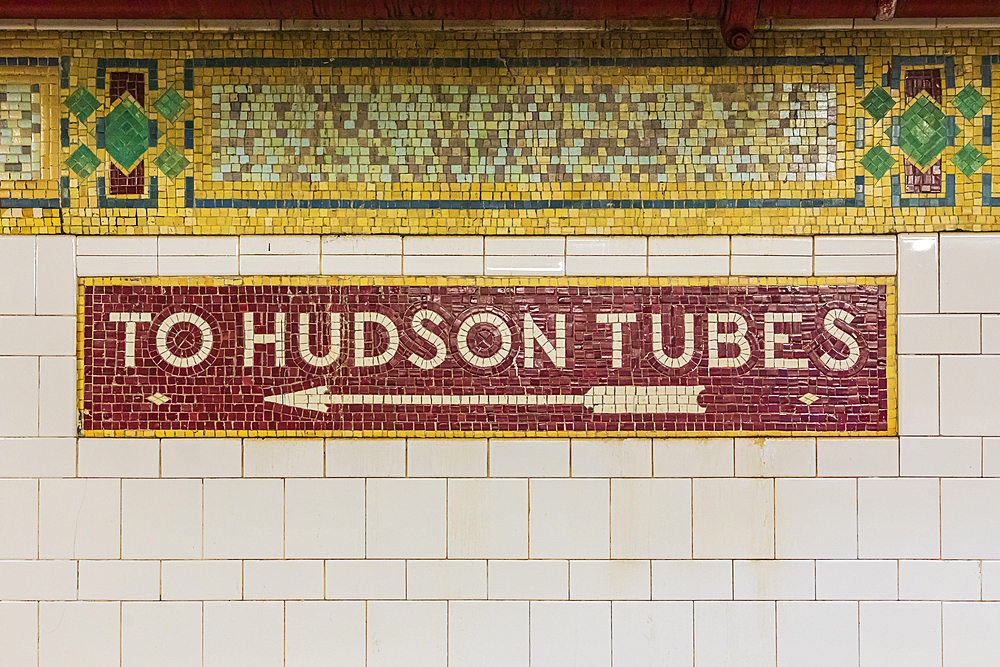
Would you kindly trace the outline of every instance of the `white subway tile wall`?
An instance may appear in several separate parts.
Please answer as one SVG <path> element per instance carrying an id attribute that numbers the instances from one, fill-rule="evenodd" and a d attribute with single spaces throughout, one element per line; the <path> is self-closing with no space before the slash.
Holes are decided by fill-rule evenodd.
<path id="1" fill-rule="evenodd" d="M 762 238 L 550 237 L 0 237 L 0 665 L 321 664 L 334 654 L 346 665 L 680 665 L 694 666 L 893 665 L 948 667 L 995 664 L 1000 647 L 1000 397 L 1000 307 L 993 268 L 1000 264 L 1000 235 L 945 233 L 873 237 Z M 88 275 L 437 274 L 443 268 L 462 275 L 897 275 L 899 300 L 899 438 L 284 439 L 76 438 L 75 277 Z"/>

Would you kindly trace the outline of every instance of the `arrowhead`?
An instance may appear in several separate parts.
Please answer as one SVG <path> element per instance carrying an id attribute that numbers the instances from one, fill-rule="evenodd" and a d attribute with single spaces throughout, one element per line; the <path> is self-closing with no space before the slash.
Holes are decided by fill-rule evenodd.
<path id="1" fill-rule="evenodd" d="M 327 386 L 321 386 L 303 390 L 270 396 L 264 398 L 265 401 L 296 408 L 321 412 L 325 414 L 328 410 L 327 404 L 329 400 L 326 395 L 328 391 Z"/>
<path id="2" fill-rule="evenodd" d="M 596 414 L 657 414 L 680 413 L 702 413 L 706 411 L 698 402 L 698 397 L 705 387 L 699 386 L 615 386 L 607 387 L 599 386 L 591 388 L 584 396 L 584 405 L 592 410 Z"/>

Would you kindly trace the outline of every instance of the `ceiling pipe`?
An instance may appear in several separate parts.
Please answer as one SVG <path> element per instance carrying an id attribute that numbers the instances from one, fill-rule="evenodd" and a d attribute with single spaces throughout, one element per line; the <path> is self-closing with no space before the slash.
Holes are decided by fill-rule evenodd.
<path id="1" fill-rule="evenodd" d="M 147 0 L 143 3 L 132 0 L 6 0 L 0 3 L 0 19 L 186 19 L 229 20 L 252 19 L 331 20 L 445 20 L 468 21 L 541 20 L 641 20 L 692 19 L 718 22 L 727 45 L 737 51 L 751 44 L 755 22 L 763 19 L 853 19 L 1000 17 L 1000 3 L 995 0 L 632 0 L 625 2 L 618 0 L 238 0 Z"/>

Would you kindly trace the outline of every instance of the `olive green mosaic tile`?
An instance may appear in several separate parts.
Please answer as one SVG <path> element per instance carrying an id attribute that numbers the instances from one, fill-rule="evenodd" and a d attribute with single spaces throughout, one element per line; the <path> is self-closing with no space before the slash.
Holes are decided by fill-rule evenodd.
<path id="1" fill-rule="evenodd" d="M 101 161 L 92 150 L 85 145 L 80 145 L 69 156 L 66 161 L 66 165 L 80 178 L 85 180 L 92 174 L 101 163 Z"/>
<path id="2" fill-rule="evenodd" d="M 160 155 L 154 161 L 157 167 L 168 177 L 173 180 L 184 170 L 190 161 L 175 147 L 171 144 L 168 144 Z"/>
<path id="3" fill-rule="evenodd" d="M 964 118 L 972 120 L 986 104 L 986 98 L 977 90 L 972 85 L 967 85 L 953 99 L 952 104 L 957 108 Z"/>
<path id="4" fill-rule="evenodd" d="M 876 121 L 881 120 L 892 107 L 895 106 L 895 101 L 882 87 L 876 87 L 865 97 L 861 104 Z"/>
<path id="5" fill-rule="evenodd" d="M 971 176 L 983 166 L 987 161 L 985 155 L 970 143 L 968 143 L 952 157 L 952 162 L 958 167 L 961 172 L 967 176 Z"/>
<path id="6" fill-rule="evenodd" d="M 896 161 L 881 145 L 877 145 L 868 151 L 861 162 L 862 166 L 873 176 L 877 179 L 881 179 L 889 169 Z"/>

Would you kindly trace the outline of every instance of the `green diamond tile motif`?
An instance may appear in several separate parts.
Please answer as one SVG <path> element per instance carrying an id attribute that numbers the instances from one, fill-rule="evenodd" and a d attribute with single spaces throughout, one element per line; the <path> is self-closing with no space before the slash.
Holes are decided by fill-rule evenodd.
<path id="1" fill-rule="evenodd" d="M 895 163 L 895 159 L 879 144 L 868 151 L 861 161 L 861 165 L 876 179 L 881 179 L 892 165 Z"/>
<path id="2" fill-rule="evenodd" d="M 971 143 L 967 143 L 963 148 L 953 155 L 951 159 L 952 163 L 968 177 L 969 177 L 977 171 L 988 161 L 985 155 L 981 152 Z"/>
<path id="3" fill-rule="evenodd" d="M 154 164 L 172 181 L 184 170 L 190 161 L 176 148 L 171 144 L 168 143 L 166 147 L 154 161 Z"/>
<path id="4" fill-rule="evenodd" d="M 76 116 L 81 123 L 86 122 L 93 113 L 101 106 L 96 97 L 84 88 L 80 87 L 68 96 L 64 103 L 72 114 Z"/>
<path id="5" fill-rule="evenodd" d="M 870 91 L 861 103 L 862 107 L 877 121 L 883 118 L 895 104 L 895 100 L 881 87 L 877 87 Z"/>
<path id="6" fill-rule="evenodd" d="M 967 85 L 953 98 L 951 103 L 957 108 L 964 118 L 970 120 L 976 116 L 986 103 L 986 98 L 971 85 Z"/>
<path id="7" fill-rule="evenodd" d="M 66 160 L 66 164 L 80 179 L 85 179 L 91 175 L 101 163 L 101 161 L 92 150 L 85 145 L 81 144 L 71 154 Z"/>
<path id="8" fill-rule="evenodd" d="M 172 124 L 191 104 L 171 87 L 156 100 L 152 107 Z"/>
<path id="9" fill-rule="evenodd" d="M 114 161 L 127 173 L 148 148 L 149 142 L 149 121 L 139 106 L 131 100 L 131 96 L 123 96 L 120 102 L 105 119 L 105 148 Z"/>
<path id="10" fill-rule="evenodd" d="M 920 96 L 910 105 L 902 115 L 900 125 L 899 146 L 907 156 L 922 168 L 935 159 L 947 145 L 949 130 L 944 114 L 928 96 Z"/>

